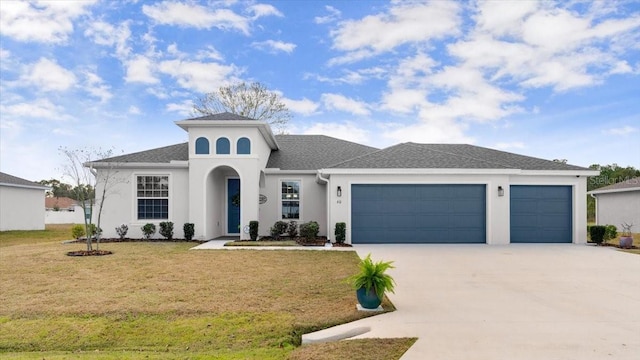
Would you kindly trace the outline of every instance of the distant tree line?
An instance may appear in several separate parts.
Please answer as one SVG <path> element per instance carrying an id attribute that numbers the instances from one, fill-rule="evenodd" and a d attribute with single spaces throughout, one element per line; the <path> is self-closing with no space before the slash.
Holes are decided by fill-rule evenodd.
<path id="1" fill-rule="evenodd" d="M 54 197 L 58 198 L 63 197 L 67 197 L 75 200 L 90 199 L 95 198 L 95 192 L 94 188 L 90 185 L 84 184 L 73 186 L 56 179 L 51 179 L 49 180 L 41 180 L 36 182 L 40 184 L 51 187 L 52 189 L 46 193 L 48 197 Z"/>
<path id="2" fill-rule="evenodd" d="M 587 191 L 589 191 L 621 182 L 640 176 L 640 171 L 631 166 L 621 167 L 615 163 L 610 165 L 605 165 L 593 164 L 588 168 L 595 170 L 600 171 L 600 175 L 589 177 L 587 181 Z M 591 196 L 587 196 L 587 217 L 589 222 L 595 221 L 595 200 Z"/>

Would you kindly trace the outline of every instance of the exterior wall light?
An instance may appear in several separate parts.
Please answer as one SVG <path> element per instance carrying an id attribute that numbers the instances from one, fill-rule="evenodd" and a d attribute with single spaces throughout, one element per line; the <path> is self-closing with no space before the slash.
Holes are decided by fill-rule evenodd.
<path id="1" fill-rule="evenodd" d="M 341 197 L 342 195 L 342 191 L 341 186 L 337 186 L 337 197 Z"/>
<path id="2" fill-rule="evenodd" d="M 502 186 L 498 186 L 498 196 L 500 197 L 504 196 L 504 190 Z"/>

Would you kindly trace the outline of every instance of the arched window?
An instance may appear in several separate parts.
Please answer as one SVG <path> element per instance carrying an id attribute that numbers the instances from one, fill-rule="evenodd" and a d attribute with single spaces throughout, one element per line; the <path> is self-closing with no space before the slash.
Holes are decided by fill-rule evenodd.
<path id="1" fill-rule="evenodd" d="M 223 137 L 217 139 L 216 144 L 216 154 L 230 154 L 230 142 L 227 138 Z"/>
<path id="2" fill-rule="evenodd" d="M 237 140 L 237 154 L 250 154 L 251 152 L 251 144 L 249 139 L 245 137 L 243 137 Z"/>
<path id="3" fill-rule="evenodd" d="M 195 144 L 195 154 L 209 154 L 210 152 L 209 143 L 208 139 L 203 137 L 200 137 L 196 139 Z"/>

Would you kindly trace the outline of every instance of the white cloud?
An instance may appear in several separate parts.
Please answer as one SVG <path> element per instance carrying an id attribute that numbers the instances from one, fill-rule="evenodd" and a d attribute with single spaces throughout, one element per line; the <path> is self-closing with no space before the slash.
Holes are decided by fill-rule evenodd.
<path id="1" fill-rule="evenodd" d="M 233 65 L 224 65 L 216 63 L 207 63 L 191 61 L 171 60 L 159 62 L 159 71 L 169 75 L 176 79 L 179 85 L 184 88 L 204 93 L 209 92 L 230 81 L 240 71 Z"/>
<path id="2" fill-rule="evenodd" d="M 251 45 L 255 48 L 259 49 L 273 53 L 283 52 L 291 54 L 296 47 L 296 44 L 279 41 L 271 40 L 267 40 L 260 42 L 253 42 Z"/>
<path id="3" fill-rule="evenodd" d="M 365 130 L 350 122 L 345 123 L 317 123 L 303 131 L 303 134 L 316 135 L 325 135 L 337 138 L 362 144 L 368 143 L 370 139 L 369 135 L 369 131 Z"/>
<path id="4" fill-rule="evenodd" d="M 283 102 L 290 111 L 301 114 L 305 116 L 311 115 L 317 112 L 319 107 L 319 104 L 306 98 L 299 100 L 295 100 L 286 98 L 282 98 Z"/>
<path id="5" fill-rule="evenodd" d="M 138 82 L 148 84 L 155 84 L 159 82 L 159 80 L 153 73 L 155 65 L 149 58 L 143 55 L 138 55 L 130 60 L 125 62 L 126 70 L 125 82 Z"/>
<path id="6" fill-rule="evenodd" d="M 224 58 L 222 54 L 212 46 L 208 45 L 205 50 L 199 50 L 196 55 L 195 58 L 198 60 L 203 60 L 207 59 L 219 61 L 222 61 Z"/>
<path id="7" fill-rule="evenodd" d="M 83 84 L 83 88 L 93 96 L 99 98 L 102 103 L 106 102 L 112 98 L 113 94 L 109 91 L 110 87 L 104 83 L 103 79 L 96 74 L 90 71 L 86 71 L 82 74 L 85 76 L 85 80 Z"/>
<path id="8" fill-rule="evenodd" d="M 57 64 L 58 63 L 45 58 L 41 58 L 35 63 L 27 66 L 23 74 L 20 79 L 24 84 L 33 86 L 43 91 L 65 91 L 75 85 L 77 81 L 76 77 L 72 72 Z"/>
<path id="9" fill-rule="evenodd" d="M 128 46 L 128 41 L 131 37 L 131 33 L 128 22 L 124 22 L 116 27 L 104 21 L 96 21 L 90 23 L 84 33 L 85 36 L 89 37 L 97 44 L 107 46 L 115 46 L 117 57 L 122 60 L 129 56 L 132 47 Z"/>
<path id="10" fill-rule="evenodd" d="M 0 104 L 0 111 L 3 115 L 3 123 L 7 117 L 10 121 L 13 118 L 46 119 L 62 121 L 71 120 L 71 117 L 65 113 L 65 109 L 52 103 L 49 99 L 38 99 L 30 102 L 25 102 L 8 105 Z"/>
<path id="11" fill-rule="evenodd" d="M 278 10 L 274 6 L 267 4 L 255 4 L 248 7 L 247 10 L 249 13 L 253 14 L 252 19 L 256 19 L 267 16 L 272 16 L 283 17 L 284 15 Z"/>
<path id="12" fill-rule="evenodd" d="M 166 110 L 170 112 L 176 112 L 182 116 L 186 117 L 191 116 L 191 112 L 193 108 L 193 102 L 190 100 L 186 100 L 179 103 L 168 103 L 166 106 Z"/>
<path id="13" fill-rule="evenodd" d="M 138 115 L 141 114 L 141 110 L 136 106 L 135 105 L 131 105 L 128 110 L 127 112 L 130 114 L 134 115 Z"/>
<path id="14" fill-rule="evenodd" d="M 325 108 L 329 110 L 333 110 L 347 112 L 356 115 L 369 115 L 370 113 L 369 107 L 367 103 L 349 98 L 339 94 L 327 93 L 321 94 L 321 100 Z"/>
<path id="15" fill-rule="evenodd" d="M 341 12 L 337 9 L 331 6 L 328 5 L 324 7 L 327 11 L 329 13 L 325 16 L 318 17 L 314 17 L 314 22 L 317 24 L 324 24 L 333 22 L 338 20 L 341 16 Z"/>
<path id="16" fill-rule="evenodd" d="M 164 1 L 150 5 L 143 5 L 142 10 L 144 14 L 153 19 L 159 24 L 172 25 L 202 29 L 210 29 L 214 27 L 219 29 L 226 30 L 230 29 L 239 31 L 247 35 L 249 34 L 250 23 L 249 19 L 237 14 L 231 10 L 227 9 L 214 9 L 204 6 L 194 4 Z"/>
<path id="17" fill-rule="evenodd" d="M 461 21 L 459 14 L 461 8 L 458 3 L 447 1 L 435 1 L 427 4 L 413 3 L 401 3 L 391 7 L 387 13 L 367 16 L 359 20 L 351 20 L 340 23 L 337 29 L 331 31 L 334 48 L 349 52 L 345 56 L 334 59 L 331 64 L 350 62 L 391 50 L 401 45 L 409 43 L 425 43 L 432 40 L 458 34 Z"/>
<path id="18" fill-rule="evenodd" d="M 604 133 L 608 134 L 613 135 L 625 136 L 639 131 L 638 127 L 634 127 L 627 125 L 622 127 L 616 128 L 612 128 L 604 131 Z"/>
<path id="19" fill-rule="evenodd" d="M 431 143 L 475 143 L 474 139 L 464 134 L 467 126 L 457 121 L 445 118 L 441 119 L 432 119 L 424 117 L 424 110 L 421 115 L 418 123 L 393 129 L 388 130 L 383 133 L 384 137 L 397 143 L 402 142 Z"/>
<path id="20" fill-rule="evenodd" d="M 37 2 L 7 1 L 2 1 L 2 11 L 0 11 L 0 28 L 3 36 L 7 36 L 19 41 L 30 42 L 55 43 L 65 43 L 74 29 L 73 21 L 85 13 L 95 1 L 90 0 L 86 1 L 41 1 Z"/>
<path id="21" fill-rule="evenodd" d="M 426 95 L 425 90 L 411 89 L 394 89 L 383 94 L 381 109 L 403 113 L 410 113 L 416 111 L 422 106 L 427 104 Z"/>

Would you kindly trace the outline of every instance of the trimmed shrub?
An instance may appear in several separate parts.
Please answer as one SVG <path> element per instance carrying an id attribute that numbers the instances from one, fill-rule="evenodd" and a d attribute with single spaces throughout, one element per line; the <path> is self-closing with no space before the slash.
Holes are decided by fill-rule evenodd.
<path id="1" fill-rule="evenodd" d="M 317 238 L 319 230 L 319 224 L 315 221 L 311 221 L 300 225 L 300 232 L 301 236 L 310 241 L 314 240 Z"/>
<path id="2" fill-rule="evenodd" d="M 173 238 L 173 222 L 168 221 L 170 222 L 161 222 L 159 223 L 160 227 L 159 233 L 168 240 L 172 240 Z"/>
<path id="3" fill-rule="evenodd" d="M 88 224 L 89 232 L 91 237 L 96 237 L 94 236 L 102 234 L 102 229 L 97 227 L 95 224 Z"/>
<path id="4" fill-rule="evenodd" d="M 287 233 L 289 237 L 293 238 L 297 236 L 298 234 L 298 225 L 296 221 L 290 221 L 287 227 Z"/>
<path id="5" fill-rule="evenodd" d="M 141 227 L 141 228 L 144 238 L 148 240 L 149 239 L 156 233 L 156 226 L 152 223 L 148 223 Z"/>
<path id="6" fill-rule="evenodd" d="M 79 224 L 77 224 L 73 226 L 71 230 L 72 236 L 74 239 L 78 239 L 86 234 L 84 225 Z"/>
<path id="7" fill-rule="evenodd" d="M 615 225 L 606 225 L 605 228 L 605 232 L 604 239 L 605 241 L 609 240 L 614 239 L 617 237 L 617 229 Z"/>
<path id="8" fill-rule="evenodd" d="M 249 233 L 251 240 L 256 241 L 258 236 L 259 221 L 250 221 L 249 224 Z"/>
<path id="9" fill-rule="evenodd" d="M 595 244 L 600 244 L 603 242 L 606 231 L 606 227 L 601 225 L 592 225 L 590 229 L 590 233 L 591 241 L 597 243 Z"/>
<path id="10" fill-rule="evenodd" d="M 195 225 L 192 223 L 185 223 L 183 226 L 184 238 L 189 241 L 192 240 L 195 232 Z"/>
<path id="11" fill-rule="evenodd" d="M 270 233 L 273 238 L 278 239 L 282 236 L 281 235 L 287 232 L 288 227 L 288 223 L 283 221 L 276 221 L 274 225 L 270 228 Z"/>
<path id="12" fill-rule="evenodd" d="M 344 222 L 337 222 L 335 228 L 335 237 L 336 243 L 343 244 L 346 238 L 346 223 Z"/>
<path id="13" fill-rule="evenodd" d="M 124 224 L 119 225 L 121 226 L 115 228 L 116 232 L 121 240 L 123 240 L 125 237 L 128 231 L 128 226 Z"/>

